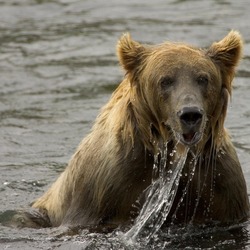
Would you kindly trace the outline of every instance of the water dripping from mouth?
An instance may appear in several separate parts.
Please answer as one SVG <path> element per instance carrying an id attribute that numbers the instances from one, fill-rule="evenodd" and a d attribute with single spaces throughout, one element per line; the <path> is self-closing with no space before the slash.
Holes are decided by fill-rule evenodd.
<path id="1" fill-rule="evenodd" d="M 166 219 L 169 213 L 173 203 L 178 187 L 183 167 L 184 167 L 187 156 L 189 149 L 190 148 L 186 147 L 181 157 L 175 159 L 171 159 L 172 164 L 168 163 L 167 142 L 158 154 L 154 156 L 154 161 L 152 182 L 146 191 L 146 200 L 142 208 L 131 229 L 122 235 L 122 239 L 127 243 L 134 244 L 139 237 L 143 237 L 145 242 L 149 242 L 155 235 L 161 227 Z"/>

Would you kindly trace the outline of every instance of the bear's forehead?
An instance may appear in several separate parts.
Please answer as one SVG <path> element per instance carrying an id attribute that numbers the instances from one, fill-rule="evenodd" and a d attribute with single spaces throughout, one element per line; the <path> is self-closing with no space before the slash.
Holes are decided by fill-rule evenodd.
<path id="1" fill-rule="evenodd" d="M 168 60 L 172 59 L 176 59 L 175 60 L 179 58 L 183 60 L 185 59 L 188 61 L 190 61 L 190 59 L 197 59 L 195 60 L 203 59 L 205 58 L 205 54 L 204 50 L 199 49 L 185 44 L 171 44 L 167 43 L 153 49 L 152 52 L 153 57 L 157 56 L 159 58 Z"/>
<path id="2" fill-rule="evenodd" d="M 180 44 L 165 44 L 167 45 L 162 45 L 153 49 L 147 60 L 147 67 L 150 71 L 150 68 L 161 71 L 167 69 L 165 68 L 171 69 L 188 68 L 193 69 L 197 68 L 198 69 L 205 69 L 209 68 L 214 67 L 212 60 L 207 56 L 205 51 L 203 50 L 186 45 Z"/>

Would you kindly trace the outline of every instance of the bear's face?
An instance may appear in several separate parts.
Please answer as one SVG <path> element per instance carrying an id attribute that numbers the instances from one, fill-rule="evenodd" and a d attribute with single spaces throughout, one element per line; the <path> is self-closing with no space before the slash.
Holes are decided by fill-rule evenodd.
<path id="1" fill-rule="evenodd" d="M 226 37 L 219 42 L 214 43 L 207 49 L 200 49 L 184 44 L 166 42 L 162 44 L 154 46 L 144 46 L 139 43 L 132 40 L 129 35 L 123 36 L 118 44 L 118 54 L 121 64 L 126 71 L 131 90 L 133 94 L 133 102 L 140 125 L 144 127 L 154 127 L 156 134 L 165 140 L 172 140 L 176 142 L 180 142 L 186 146 L 191 146 L 196 145 L 206 137 L 204 135 L 212 134 L 215 143 L 224 129 L 224 121 L 226 113 L 228 98 L 231 93 L 232 86 L 231 85 L 235 71 L 235 67 L 240 59 L 242 47 L 242 41 L 238 32 L 231 31 Z"/>
<path id="2" fill-rule="evenodd" d="M 146 65 L 139 78 L 139 84 L 144 85 L 143 89 L 147 102 L 155 113 L 159 114 L 158 121 L 166 126 L 173 133 L 175 140 L 189 146 L 198 143 L 201 139 L 206 127 L 206 123 L 212 115 L 221 91 L 222 85 L 220 72 L 214 63 L 203 51 L 181 45 L 165 44 L 158 48 L 147 58 Z"/>

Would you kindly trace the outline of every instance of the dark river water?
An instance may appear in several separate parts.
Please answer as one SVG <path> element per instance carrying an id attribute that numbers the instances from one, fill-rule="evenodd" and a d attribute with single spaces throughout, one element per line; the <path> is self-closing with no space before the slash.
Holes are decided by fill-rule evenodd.
<path id="1" fill-rule="evenodd" d="M 211 42 L 222 39 L 230 29 L 240 30 L 245 40 L 244 56 L 235 79 L 233 97 L 229 107 L 226 125 L 230 131 L 240 159 L 249 190 L 250 190 L 250 82 L 250 1 L 230 0 L 185 0 L 136 0 L 4 0 L 0 0 L 0 208 L 0 213 L 26 206 L 43 193 L 65 167 L 78 144 L 90 128 L 100 108 L 108 99 L 110 95 L 122 78 L 123 73 L 118 64 L 115 49 L 118 38 L 125 32 L 129 31 L 134 39 L 144 43 L 159 43 L 167 40 L 188 42 L 201 47 L 209 46 Z M 0 226 L 0 249 L 127 249 L 117 237 L 117 233 L 103 234 L 91 233 L 84 230 L 75 235 L 66 235 L 59 237 L 60 233 L 55 229 L 17 229 Z M 250 249 L 250 224 L 246 223 L 227 230 L 220 229 L 186 230 L 179 233 L 160 232 L 154 242 L 141 249 Z"/>

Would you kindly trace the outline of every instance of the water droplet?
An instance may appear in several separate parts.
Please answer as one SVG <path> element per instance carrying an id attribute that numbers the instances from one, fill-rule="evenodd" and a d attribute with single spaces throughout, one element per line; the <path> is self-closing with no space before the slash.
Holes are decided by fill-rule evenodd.
<path id="1" fill-rule="evenodd" d="M 225 153 L 225 151 L 221 150 L 220 152 L 223 156 Z"/>

